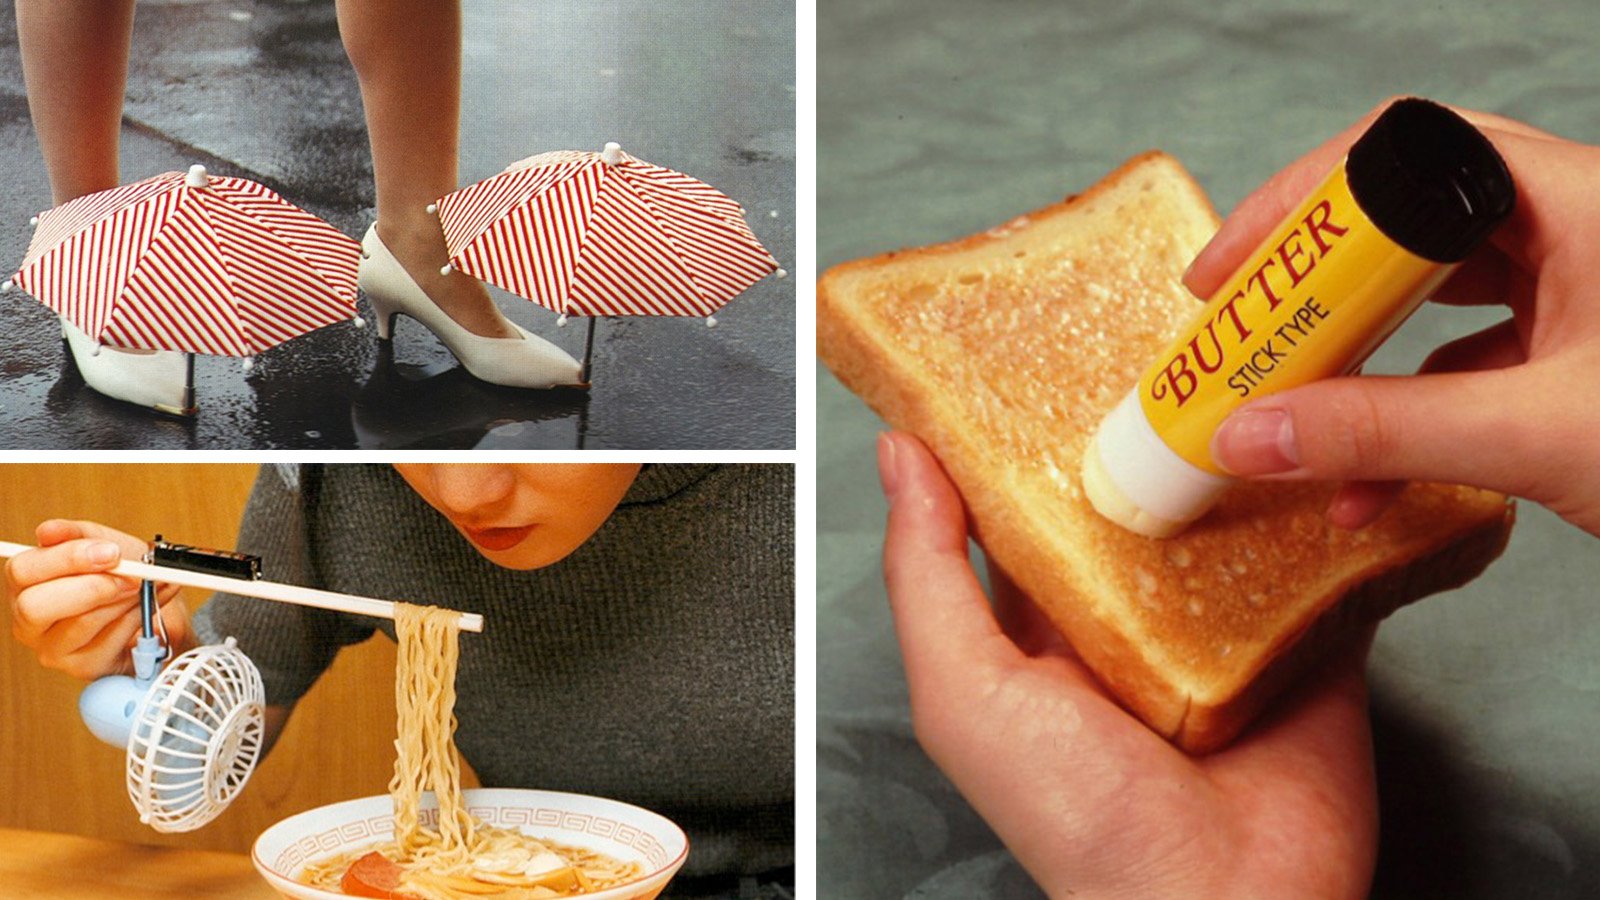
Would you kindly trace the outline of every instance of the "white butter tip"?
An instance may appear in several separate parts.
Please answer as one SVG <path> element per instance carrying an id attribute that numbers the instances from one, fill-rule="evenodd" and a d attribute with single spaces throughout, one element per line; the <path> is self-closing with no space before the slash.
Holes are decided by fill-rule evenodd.
<path id="1" fill-rule="evenodd" d="M 1208 472 L 1188 462 L 1168 447 L 1145 418 L 1137 393 L 1130 391 L 1103 420 L 1085 451 L 1082 474 L 1084 491 L 1097 511 L 1107 519 L 1133 532 L 1152 537 L 1168 537 L 1182 530 L 1209 510 L 1231 480 Z"/>
<path id="2" fill-rule="evenodd" d="M 185 181 L 188 186 L 196 188 L 201 188 L 207 186 L 208 182 L 207 171 L 203 165 L 195 164 L 190 167 L 186 176 Z"/>
<path id="3" fill-rule="evenodd" d="M 1106 472 L 1096 443 L 1091 443 L 1084 453 L 1081 477 L 1084 492 L 1093 507 L 1102 517 L 1127 530 L 1152 538 L 1171 537 L 1184 529 L 1188 523 L 1165 520 L 1141 509 L 1119 490 Z"/>
<path id="4" fill-rule="evenodd" d="M 614 165 L 621 162 L 621 149 L 620 144 L 613 142 L 609 142 L 605 144 L 601 156 L 604 162 Z"/>

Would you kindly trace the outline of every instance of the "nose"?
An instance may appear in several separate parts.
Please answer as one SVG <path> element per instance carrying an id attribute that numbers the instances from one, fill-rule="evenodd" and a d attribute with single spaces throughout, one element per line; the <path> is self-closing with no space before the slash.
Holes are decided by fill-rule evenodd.
<path id="1" fill-rule="evenodd" d="M 436 501 L 453 516 L 460 516 L 473 525 L 473 520 L 482 520 L 476 524 L 487 524 L 486 520 L 514 494 L 516 482 L 515 475 L 510 466 L 493 464 L 440 464 L 433 466 L 430 474 Z"/>

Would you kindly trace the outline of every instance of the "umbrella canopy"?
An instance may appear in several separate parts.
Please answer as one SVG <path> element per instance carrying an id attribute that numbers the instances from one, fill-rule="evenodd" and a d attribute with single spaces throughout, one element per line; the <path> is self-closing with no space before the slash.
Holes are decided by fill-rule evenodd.
<path id="1" fill-rule="evenodd" d="M 241 178 L 209 176 L 197 165 L 187 173 L 173 172 L 76 199 L 39 215 L 28 253 L 12 282 L 67 319 L 99 343 L 113 347 L 179 351 L 247 357 L 318 327 L 354 317 L 360 244 L 260 184 Z"/>
<path id="2" fill-rule="evenodd" d="M 440 218 L 452 267 L 563 314 L 709 316 L 755 282 L 781 269 L 747 225 L 742 207 L 717 189 L 688 175 L 638 160 L 611 143 L 603 153 L 564 151 L 541 154 L 512 165 L 506 171 L 441 198 L 434 207 Z"/>

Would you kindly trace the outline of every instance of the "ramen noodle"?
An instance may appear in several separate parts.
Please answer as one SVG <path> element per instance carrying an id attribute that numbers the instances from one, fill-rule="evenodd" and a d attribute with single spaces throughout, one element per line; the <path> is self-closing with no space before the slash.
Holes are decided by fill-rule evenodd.
<path id="1" fill-rule="evenodd" d="M 453 741 L 459 612 L 398 603 L 395 616 L 398 653 L 396 685 L 397 727 L 395 773 L 388 788 L 394 804 L 394 840 L 344 853 L 306 866 L 296 877 L 302 883 L 338 892 L 352 865 L 373 850 L 402 869 L 394 893 L 426 900 L 491 897 L 525 900 L 583 895 L 623 884 L 641 877 L 640 867 L 594 851 L 527 836 L 517 831 L 490 826 L 469 814 L 461 796 L 459 755 Z M 438 815 L 433 828 L 421 822 L 420 803 L 424 790 L 436 795 Z"/>

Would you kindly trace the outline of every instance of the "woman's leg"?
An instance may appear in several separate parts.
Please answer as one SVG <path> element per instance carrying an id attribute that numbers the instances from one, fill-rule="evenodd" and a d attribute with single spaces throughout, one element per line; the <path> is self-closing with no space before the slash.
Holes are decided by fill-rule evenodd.
<path id="1" fill-rule="evenodd" d="M 118 147 L 135 0 L 85 0 L 76 3 L 57 0 L 17 0 L 16 11 L 20 46 L 30 112 L 49 174 L 55 204 L 119 184 Z"/>
<path id="2" fill-rule="evenodd" d="M 48 172 L 55 205 L 120 184 L 118 158 L 122 111 L 134 14 L 134 0 L 85 0 L 76 3 L 53 0 L 16 0 L 19 39 L 30 113 Z M 139 350 L 94 349 L 98 342 L 74 327 L 68 343 L 86 384 L 103 394 L 143 406 L 174 412 L 186 409 L 186 362 L 182 353 Z"/>
<path id="3" fill-rule="evenodd" d="M 461 22 L 459 3 L 436 0 L 336 0 L 342 40 L 359 79 L 373 156 L 380 238 L 433 301 L 456 322 L 478 335 L 513 338 L 517 333 L 494 306 L 481 282 L 461 274 L 439 275 L 448 258 L 436 216 L 425 212 L 426 205 L 456 188 L 460 102 Z"/>

